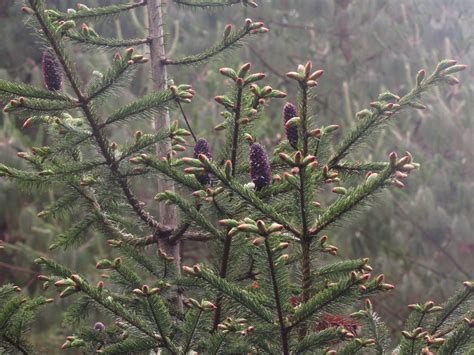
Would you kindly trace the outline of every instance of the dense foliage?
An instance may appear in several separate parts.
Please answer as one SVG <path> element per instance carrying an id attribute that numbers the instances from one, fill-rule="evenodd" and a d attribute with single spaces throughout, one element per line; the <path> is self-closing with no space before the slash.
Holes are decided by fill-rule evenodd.
<path id="1" fill-rule="evenodd" d="M 157 349 L 172 353 L 262 352 L 267 353 L 291 352 L 354 353 L 371 348 L 377 353 L 386 353 L 391 345 L 386 329 L 367 297 L 394 288 L 380 275 L 372 277 L 368 258 L 331 260 L 339 252 L 323 233 L 334 225 L 341 225 L 383 188 L 404 188 L 402 180 L 419 167 L 410 153 L 390 153 L 385 161 L 349 160 L 347 156 L 368 139 L 377 136 L 399 113 L 411 108 L 426 109 L 420 98 L 428 90 L 440 85 L 458 85 L 454 74 L 467 68 L 453 60 L 442 60 L 430 75 L 420 69 L 411 88 L 403 97 L 385 90 L 366 108 L 355 114 L 356 120 L 339 136 L 339 122 L 320 124 L 315 93 L 324 71 L 313 70 L 311 60 L 285 75 L 290 81 L 286 88 L 298 104 L 286 103 L 279 121 L 285 136 L 269 158 L 257 128 L 265 125 L 265 111 L 287 95 L 263 83 L 266 74 L 251 71 L 251 64 L 218 70 L 229 84 L 227 94 L 214 97 L 223 112 L 216 130 L 225 132 L 220 149 L 212 151 L 206 139 L 197 136 L 184 110 L 196 94 L 190 85 L 162 82 L 161 89 L 117 108 L 110 104 L 113 95 L 138 68 L 150 61 L 129 46 L 156 45 L 159 36 L 140 39 L 104 38 L 95 31 L 90 23 L 140 7 L 154 8 L 154 1 L 90 8 L 84 5 L 66 13 L 44 9 L 43 1 L 31 0 L 23 10 L 42 34 L 45 44 L 42 67 L 45 88 L 0 80 L 0 95 L 5 101 L 4 111 L 21 120 L 24 130 L 36 126 L 45 127 L 49 143 L 18 154 L 31 168 L 21 169 L 1 164 L 1 175 L 32 191 L 48 188 L 60 191 L 60 197 L 39 213 L 42 218 L 69 216 L 70 226 L 56 236 L 49 249 L 79 247 L 96 233 L 104 235 L 116 256 L 99 260 L 96 267 L 106 273 L 95 286 L 90 278 L 44 256 L 35 261 L 46 270 L 40 277 L 46 287 L 56 286 L 61 298 L 80 296 L 66 314 L 65 321 L 74 328 L 74 334 L 68 337 L 62 348 L 82 348 L 84 352 L 119 353 Z M 429 353 L 462 353 L 473 346 L 472 282 L 466 281 L 462 290 L 439 307 L 432 302 L 413 304 L 397 351 L 404 354 Z M 52 300 L 37 297 L 27 301 L 13 285 L 2 286 L 0 325 L 3 347 L 25 353 L 30 352 L 24 335 L 35 308 Z M 151 55 L 151 65 L 164 73 L 168 67 L 200 64 L 234 47 L 249 35 L 266 35 L 266 24 L 246 19 L 240 28 L 226 26 L 219 42 L 200 54 L 177 58 Z M 118 49 L 109 68 L 85 81 L 72 60 L 69 42 L 105 49 Z M 202 242 L 213 251 L 211 258 L 200 258 L 194 266 L 182 265 L 179 245 Z M 155 130 L 139 130 L 117 142 L 110 138 L 115 132 L 148 118 L 155 118 Z M 158 178 L 157 202 L 142 202 L 133 188 L 150 181 Z M 196 1 L 176 1 L 179 5 L 205 7 L 233 5 L 233 1 Z M 186 129 L 180 128 L 177 121 L 160 126 L 173 108 L 182 114 Z M 169 225 L 166 215 L 178 209 L 178 223 Z M 92 319 L 101 315 L 93 327 L 83 322 L 91 311 Z M 183 153 L 188 145 L 194 145 L 193 153 Z M 157 218 L 153 212 L 153 204 L 160 206 Z M 255 7 L 252 1 L 243 1 L 244 6 Z"/>

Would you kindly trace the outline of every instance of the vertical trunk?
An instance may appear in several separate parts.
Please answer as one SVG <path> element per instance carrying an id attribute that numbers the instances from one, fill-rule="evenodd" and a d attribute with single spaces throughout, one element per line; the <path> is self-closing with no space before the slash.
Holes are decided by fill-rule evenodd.
<path id="1" fill-rule="evenodd" d="M 160 91 L 166 89 L 167 85 L 167 70 L 165 65 L 163 64 L 166 57 L 166 53 L 164 43 L 164 32 L 163 7 L 165 4 L 165 0 L 148 0 L 148 20 L 150 43 L 150 54 L 151 70 L 153 86 L 153 91 Z M 159 210 L 160 222 L 164 225 L 174 227 L 176 226 L 176 210 L 175 206 L 164 204 L 160 204 Z M 181 246 L 179 241 L 174 244 L 170 244 L 163 241 L 159 243 L 166 252 L 174 257 L 177 271 L 180 274 L 181 266 Z M 155 118 L 154 123 L 154 129 L 159 130 L 169 127 L 170 123 L 170 116 L 167 110 Z M 163 143 L 158 144 L 156 154 L 160 158 L 171 152 L 171 141 L 167 140 Z M 158 185 L 158 192 L 169 191 L 174 191 L 174 183 L 170 180 L 160 179 Z M 177 298 L 177 306 L 179 310 L 183 310 L 182 296 L 178 291 Z"/>

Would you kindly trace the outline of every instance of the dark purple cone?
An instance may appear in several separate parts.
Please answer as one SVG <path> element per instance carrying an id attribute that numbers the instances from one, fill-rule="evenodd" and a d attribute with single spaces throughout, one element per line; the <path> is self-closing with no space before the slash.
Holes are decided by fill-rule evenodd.
<path id="1" fill-rule="evenodd" d="M 101 322 L 96 322 L 94 326 L 94 329 L 97 331 L 101 331 L 105 329 L 105 325 Z"/>
<path id="2" fill-rule="evenodd" d="M 206 139 L 200 138 L 196 143 L 194 149 L 194 158 L 198 159 L 199 154 L 203 154 L 206 156 L 210 159 L 212 158 L 212 155 L 210 151 L 209 145 Z M 197 174 L 195 175 L 197 180 L 203 185 L 209 185 L 211 181 L 210 175 L 207 172 L 202 174 Z"/>
<path id="3" fill-rule="evenodd" d="M 297 117 L 298 115 L 297 109 L 295 105 L 289 102 L 287 103 L 286 103 L 283 109 L 283 113 L 284 123 L 286 124 L 287 121 L 294 117 Z M 297 148 L 298 136 L 298 130 L 297 126 L 292 126 L 294 127 L 285 128 L 286 132 L 286 136 L 290 144 L 294 149 L 299 149 Z"/>
<path id="4" fill-rule="evenodd" d="M 255 185 L 256 191 L 260 190 L 265 187 L 270 185 L 272 181 L 272 175 L 271 168 L 269 164 L 267 155 L 265 151 L 261 145 L 255 142 L 250 148 L 249 161 L 250 159 L 250 176 L 252 181 Z"/>
<path id="5" fill-rule="evenodd" d="M 48 89 L 53 91 L 61 89 L 62 85 L 62 74 L 59 62 L 56 58 L 51 52 L 45 51 L 42 58 L 42 68 L 43 80 L 45 85 Z"/>

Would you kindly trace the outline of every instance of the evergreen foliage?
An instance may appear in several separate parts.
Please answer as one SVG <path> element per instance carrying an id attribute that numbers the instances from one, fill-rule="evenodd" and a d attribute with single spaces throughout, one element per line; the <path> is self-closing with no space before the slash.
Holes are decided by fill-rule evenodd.
<path id="1" fill-rule="evenodd" d="M 79 348 L 86 353 L 130 353 L 160 349 L 165 354 L 210 353 L 294 353 L 355 354 L 373 350 L 382 355 L 390 347 L 387 331 L 368 298 L 395 288 L 380 274 L 374 277 L 368 259 L 332 261 L 338 250 L 322 232 L 361 208 L 382 189 L 403 188 L 405 179 L 420 166 L 409 153 L 390 153 L 385 162 L 353 162 L 348 159 L 350 153 L 389 124 L 401 112 L 410 108 L 423 109 L 422 94 L 436 86 L 459 84 L 454 74 L 467 68 L 453 60 L 443 60 L 429 76 L 423 69 L 417 73 L 414 88 L 402 97 L 386 91 L 356 115 L 358 122 L 344 134 L 333 152 L 330 148 L 340 127 L 336 124 L 321 126 L 314 115 L 314 94 L 324 71 L 312 69 L 311 60 L 287 74 L 299 96 L 297 107 L 285 106 L 283 114 L 288 141 L 281 142 L 270 159 L 252 129 L 262 123 L 266 106 L 286 94 L 262 83 L 266 74 L 250 72 L 251 64 L 219 70 L 230 84 L 229 93 L 214 98 L 221 107 L 224 121 L 215 128 L 226 131 L 225 145 L 211 156 L 206 140 L 198 139 L 192 158 L 183 153 L 189 136 L 196 138 L 181 106 L 191 101 L 195 93 L 190 85 L 168 82 L 164 90 L 146 95 L 111 112 L 101 111 L 101 101 L 120 84 L 120 79 L 130 68 L 147 63 L 149 59 L 129 48 L 115 55 L 113 66 L 86 89 L 65 43 L 69 40 L 107 48 L 144 44 L 149 40 L 103 40 L 86 25 L 78 33 L 76 21 L 95 21 L 147 5 L 146 1 L 94 8 L 83 5 L 67 14 L 46 8 L 43 0 L 29 0 L 23 11 L 29 14 L 49 47 L 44 79 L 48 91 L 0 80 L 0 94 L 9 100 L 3 110 L 24 120 L 23 126 L 44 125 L 53 138 L 50 145 L 17 154 L 31 166 L 28 171 L 0 164 L 0 175 L 32 190 L 47 186 L 67 192 L 40 214 L 44 217 L 55 217 L 74 209 L 80 210 L 80 218 L 56 238 L 50 249 L 73 247 L 85 242 L 94 228 L 107 238 L 117 257 L 98 260 L 96 267 L 106 279 L 95 284 L 68 267 L 43 256 L 35 261 L 45 272 L 39 277 L 45 288 L 55 287 L 60 298 L 78 297 L 65 318 L 76 330 L 63 344 L 62 349 Z M 441 306 L 431 301 L 413 305 L 397 350 L 399 354 L 437 353 L 462 353 L 473 349 L 473 282 L 465 281 L 463 289 Z M 18 287 L 7 284 L 0 289 L 0 346 L 7 351 L 30 353 L 24 334 L 36 308 L 52 300 L 39 298 L 29 300 L 16 294 Z M 154 203 L 174 205 L 183 213 L 179 225 L 164 225 L 133 192 L 133 183 L 154 175 L 174 181 L 178 190 L 158 192 Z M 239 31 L 226 27 L 222 41 L 203 53 L 179 59 L 150 58 L 166 65 L 191 65 L 201 63 L 237 45 L 246 35 L 267 33 L 264 24 L 247 19 Z M 137 120 L 157 117 L 174 108 L 179 108 L 189 129 L 180 128 L 177 122 L 152 133 L 137 132 L 126 143 L 111 142 L 109 132 L 119 124 L 128 125 Z M 180 265 L 184 275 L 176 267 L 176 259 L 160 247 L 151 255 L 144 247 L 161 243 L 202 242 L 217 251 L 215 258 L 191 265 Z M 253 7 L 253 1 L 195 1 L 174 1 L 182 6 L 217 7 L 239 3 Z M 83 319 L 91 308 L 110 321 L 87 326 Z M 164 156 L 155 156 L 155 147 L 166 141 L 172 149 Z M 62 73 L 69 93 L 58 92 Z M 319 199 L 323 189 L 334 194 L 326 202 Z M 344 179 L 357 172 L 360 179 Z"/>

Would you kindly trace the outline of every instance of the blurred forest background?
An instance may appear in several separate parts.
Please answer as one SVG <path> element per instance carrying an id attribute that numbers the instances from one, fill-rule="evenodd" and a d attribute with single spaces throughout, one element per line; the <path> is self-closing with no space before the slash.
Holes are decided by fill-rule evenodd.
<path id="1" fill-rule="evenodd" d="M 168 52 L 172 55 L 196 53 L 205 48 L 219 37 L 227 23 L 241 24 L 246 17 L 265 22 L 271 32 L 220 59 L 220 63 L 170 72 L 177 83 L 191 83 L 198 92 L 192 105 L 185 106 L 195 131 L 201 137 L 212 137 L 213 144 L 219 144 L 219 134 L 212 129 L 219 121 L 219 108 L 212 98 L 224 91 L 217 69 L 222 66 L 234 67 L 248 61 L 259 71 L 268 72 L 272 87 L 288 92 L 290 101 L 295 99 L 284 73 L 310 58 L 314 67 L 326 70 L 316 98 L 317 121 L 345 126 L 354 124 L 356 112 L 364 108 L 386 89 L 398 94 L 405 93 L 413 84 L 415 73 L 422 68 L 431 68 L 442 58 L 452 58 L 471 66 L 461 76 L 461 85 L 437 91 L 426 99 L 427 110 L 400 114 L 392 127 L 370 143 L 358 159 L 364 160 L 383 158 L 391 151 L 406 147 L 423 166 L 413 175 L 405 189 L 394 192 L 384 192 L 367 214 L 355 216 L 349 225 L 330 231 L 343 256 L 369 257 L 375 270 L 384 272 L 388 281 L 396 285 L 396 291 L 373 300 L 377 311 L 382 314 L 392 330 L 399 329 L 407 313 L 407 304 L 430 299 L 441 302 L 465 280 L 472 279 L 474 271 L 474 162 L 474 82 L 473 78 L 474 40 L 474 2 L 470 0 L 361 0 L 260 0 L 258 9 L 236 6 L 221 12 L 180 9 L 169 0 L 167 31 Z M 35 294 L 43 292 L 35 279 L 40 270 L 32 263 L 35 256 L 52 253 L 59 262 L 66 262 L 72 268 L 86 274 L 98 259 L 108 256 L 109 250 L 103 238 L 94 238 L 79 248 L 68 252 L 47 250 L 52 238 L 63 229 L 63 224 L 36 217 L 42 207 L 61 196 L 48 190 L 31 196 L 5 180 L 0 180 L 0 238 L 5 248 L 0 254 L 0 283 L 12 282 Z M 42 86 L 40 64 L 42 50 L 30 29 L 22 24 L 19 1 L 0 0 L 0 78 Z M 31 129 L 20 133 L 21 122 L 0 112 L 0 163 L 22 165 L 15 153 L 28 147 L 45 145 L 48 138 L 41 130 Z M 34 335 L 37 343 L 50 349 L 60 343 L 67 331 L 61 328 L 61 311 L 68 305 L 66 300 L 55 304 L 42 313 Z M 115 32 L 129 38 L 146 34 L 146 16 L 140 8 L 132 17 L 99 24 L 95 28 L 102 36 L 111 37 Z M 113 54 L 76 47 L 75 57 L 84 78 L 90 78 L 94 70 L 103 70 L 111 62 Z M 281 112 L 283 103 L 276 103 L 268 108 L 268 119 L 255 135 L 264 138 L 268 149 L 279 141 L 283 132 Z M 125 100 L 145 94 L 151 87 L 146 68 L 120 94 Z M 49 0 L 48 7 L 65 10 L 76 5 L 74 0 Z M 154 187 L 152 182 L 139 193 L 146 202 L 154 196 Z M 123 127 L 112 134 L 131 136 L 137 127 Z M 115 3 L 119 1 L 87 0 L 86 5 Z"/>

